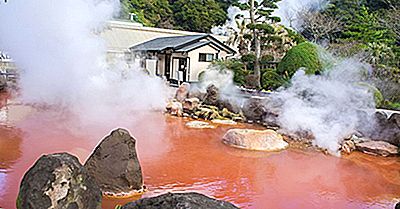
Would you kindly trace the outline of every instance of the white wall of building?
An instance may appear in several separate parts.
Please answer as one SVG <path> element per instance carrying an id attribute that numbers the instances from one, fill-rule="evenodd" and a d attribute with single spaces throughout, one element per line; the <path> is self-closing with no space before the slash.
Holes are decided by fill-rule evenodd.
<path id="1" fill-rule="evenodd" d="M 188 55 L 190 59 L 190 81 L 192 82 L 196 82 L 198 81 L 198 77 L 201 72 L 207 69 L 212 62 L 201 62 L 199 61 L 199 57 L 200 53 L 205 53 L 214 54 L 214 58 L 218 53 L 218 59 L 226 59 L 227 53 L 224 51 L 219 51 L 209 45 L 206 45 L 190 52 L 189 53 Z"/>

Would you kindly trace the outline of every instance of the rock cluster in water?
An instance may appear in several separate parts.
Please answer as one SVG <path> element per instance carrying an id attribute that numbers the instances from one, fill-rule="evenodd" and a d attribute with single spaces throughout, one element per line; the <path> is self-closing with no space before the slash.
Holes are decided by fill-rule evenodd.
<path id="1" fill-rule="evenodd" d="M 33 166 L 25 174 L 21 182 L 19 194 L 17 200 L 17 209 L 45 209 L 49 208 L 84 209 L 88 208 L 101 209 L 101 191 L 97 184 L 84 167 L 80 163 L 76 157 L 66 153 L 55 154 L 45 155 L 39 158 Z"/>
<path id="2" fill-rule="evenodd" d="M 195 119 L 214 120 L 218 120 L 243 121 L 244 118 L 240 111 L 236 107 L 228 101 L 220 99 L 218 88 L 211 84 L 207 89 L 207 94 L 195 93 L 191 94 L 189 91 L 191 85 L 184 83 L 179 87 L 177 91 L 174 99 L 167 104 L 166 109 L 168 113 L 180 117 L 190 117 Z"/>
<path id="3" fill-rule="evenodd" d="M 377 112 L 375 115 L 375 120 L 377 124 L 375 128 L 372 132 L 367 132 L 365 136 L 359 133 L 353 135 L 343 141 L 342 145 L 341 150 L 346 153 L 350 153 L 356 150 L 368 154 L 384 156 L 385 157 L 390 156 L 394 156 L 399 154 L 400 139 L 400 114 L 396 113 L 391 114 L 389 117 L 383 112 Z"/>
<path id="4" fill-rule="evenodd" d="M 313 141 L 315 138 L 311 132 L 307 131 L 292 133 L 288 133 L 284 130 L 280 129 L 278 118 L 281 112 L 282 101 L 276 99 L 272 99 L 267 95 L 253 95 L 246 99 L 240 107 L 229 101 L 223 99 L 221 94 L 217 87 L 213 85 L 208 86 L 206 93 L 196 92 L 190 92 L 190 84 L 183 84 L 178 90 L 174 99 L 167 106 L 167 113 L 181 117 L 190 117 L 194 119 L 202 119 L 221 124 L 234 124 L 233 121 L 259 124 L 273 130 L 279 130 L 285 140 L 295 147 L 304 148 L 314 147 L 316 149 L 327 152 L 326 150 L 314 146 Z M 400 147 L 400 114 L 394 112 L 389 118 L 385 113 L 376 112 L 376 125 L 375 130 L 364 130 L 364 127 L 359 127 L 360 130 L 355 130 L 356 134 L 345 139 L 343 139 L 340 151 L 347 153 L 354 151 L 358 151 L 370 154 L 385 156 L 398 155 L 398 147 Z M 203 124 L 195 124 L 189 123 L 188 126 L 192 128 L 209 128 L 213 125 Z M 243 93 L 248 96 L 248 92 Z"/>
<path id="5" fill-rule="evenodd" d="M 143 192 L 143 179 L 140 165 L 137 156 L 135 146 L 136 141 L 127 130 L 121 129 L 116 129 L 108 136 L 103 139 L 83 166 L 76 157 L 66 153 L 60 153 L 41 156 L 32 167 L 27 171 L 22 180 L 17 201 L 17 209 L 49 209 L 53 208 L 76 209 L 101 209 L 102 194 L 108 196 L 132 195 L 138 192 Z M 223 209 L 238 208 L 227 202 L 216 200 L 197 193 L 179 194 L 170 194 L 139 200 L 133 203 L 128 204 L 122 208 L 208 208 Z"/>
<path id="6" fill-rule="evenodd" d="M 228 202 L 214 199 L 201 194 L 195 193 L 169 193 L 157 196 L 156 197 L 144 198 L 131 203 L 129 203 L 123 206 L 122 209 L 158 209 L 162 208 L 169 209 L 238 209 L 238 207 Z"/>
<path id="7" fill-rule="evenodd" d="M 55 154 L 42 156 L 29 170 L 25 175 L 20 187 L 20 191 L 17 203 L 18 209 L 35 208 L 64 208 L 68 209 L 73 208 L 80 209 L 93 208 L 101 208 L 101 195 L 120 196 L 131 195 L 143 189 L 143 179 L 140 165 L 137 156 L 135 146 L 136 141 L 127 130 L 121 129 L 116 129 L 108 136 L 104 138 L 96 148 L 83 167 L 75 156 L 65 153 Z"/>

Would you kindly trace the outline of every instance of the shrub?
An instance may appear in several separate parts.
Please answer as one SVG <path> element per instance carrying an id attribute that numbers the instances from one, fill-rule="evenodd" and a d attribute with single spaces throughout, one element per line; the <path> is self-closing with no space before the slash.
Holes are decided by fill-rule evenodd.
<path id="1" fill-rule="evenodd" d="M 281 75 L 288 75 L 290 79 L 295 72 L 299 69 L 303 67 L 306 69 L 306 74 L 319 74 L 322 70 L 322 64 L 319 58 L 318 50 L 316 45 L 309 42 L 303 42 L 289 50 L 282 60 L 278 65 L 277 69 L 277 73 Z"/>
<path id="2" fill-rule="evenodd" d="M 263 71 L 261 81 L 262 88 L 265 90 L 274 90 L 288 83 L 288 79 L 283 75 L 278 74 L 275 69 L 266 69 L 264 70 Z"/>

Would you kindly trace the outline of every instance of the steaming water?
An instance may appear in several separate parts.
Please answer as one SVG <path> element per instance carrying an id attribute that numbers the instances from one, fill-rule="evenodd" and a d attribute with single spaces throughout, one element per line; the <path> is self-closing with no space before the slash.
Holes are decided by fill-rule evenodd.
<path id="1" fill-rule="evenodd" d="M 364 74 L 369 67 L 355 60 L 349 59 L 342 61 L 331 69 L 326 71 L 323 75 L 317 76 L 311 75 L 305 75 L 304 71 L 300 70 L 293 77 L 289 88 L 279 91 L 275 98 L 282 102 L 281 113 L 279 117 L 279 121 L 282 128 L 285 132 L 294 133 L 307 131 L 312 133 L 315 138 L 314 144 L 320 147 L 325 148 L 332 153 L 339 155 L 338 150 L 340 142 L 345 138 L 357 132 L 360 127 L 364 130 L 372 129 L 374 124 L 373 115 L 375 112 L 375 106 L 373 94 L 369 89 L 360 85 Z"/>
<path id="2" fill-rule="evenodd" d="M 309 209 L 326 208 L 355 209 L 392 209 L 400 192 L 400 175 L 398 171 L 400 164 L 398 158 L 382 158 L 357 153 L 341 158 L 325 155 L 319 152 L 307 152 L 291 149 L 278 153 L 253 152 L 229 147 L 221 142 L 221 138 L 229 128 L 259 128 L 251 125 L 227 126 L 218 125 L 217 129 L 201 130 L 185 128 L 186 119 L 165 116 L 159 113 L 149 113 L 144 121 L 134 121 L 127 127 L 137 140 L 136 146 L 144 175 L 144 182 L 150 191 L 143 196 L 151 196 L 169 192 L 183 192 L 196 191 L 220 199 L 231 201 L 241 208 Z M 38 113 L 15 124 L 16 128 L 7 128 L 0 125 L 0 208 L 9 209 L 14 208 L 20 182 L 24 174 L 43 153 L 68 152 L 77 156 L 83 163 L 98 143 L 110 130 L 101 128 L 82 136 L 77 136 L 62 124 L 62 120 L 43 113 Z M 103 199 L 103 209 L 114 209 L 116 204 L 122 204 L 135 199 Z"/>
<path id="3" fill-rule="evenodd" d="M 297 135 L 301 133 L 311 134 L 314 138 L 313 142 L 316 146 L 327 149 L 332 154 L 339 155 L 339 148 L 343 139 L 353 134 L 363 131 L 363 134 L 369 134 L 374 128 L 375 123 L 374 119 L 375 107 L 373 92 L 363 84 L 365 82 L 365 75 L 371 71 L 371 67 L 354 59 L 344 59 L 335 58 L 324 52 L 321 56 L 329 57 L 329 62 L 334 65 L 326 69 L 322 75 L 306 75 L 304 71 L 300 69 L 293 77 L 291 81 L 291 85 L 287 88 L 283 88 L 270 95 L 266 106 L 270 109 L 279 109 L 278 123 L 281 127 L 281 131 L 290 135 Z M 222 93 L 222 97 L 228 98 L 232 102 L 236 102 L 237 106 L 241 107 L 244 103 L 239 91 L 233 84 L 233 75 L 225 69 L 218 69 L 214 67 L 205 72 L 204 78 L 200 85 L 203 89 L 208 85 L 213 84 L 220 88 Z"/>
<path id="4" fill-rule="evenodd" d="M 11 1 L 7 4 L 0 4 L 0 18 L 3 22 L 0 26 L 0 46 L 15 60 L 18 67 L 22 71 L 20 83 L 21 98 L 24 103 L 44 104 L 56 109 L 60 112 L 67 112 L 80 116 L 74 122 L 80 124 L 100 124 L 104 120 L 117 122 L 121 125 L 130 119 L 132 111 L 164 108 L 167 93 L 163 81 L 146 75 L 136 67 L 129 67 L 122 59 L 118 65 L 109 66 L 106 62 L 106 49 L 104 41 L 96 35 L 105 27 L 105 22 L 119 12 L 119 0 L 70 0 L 66 1 L 38 0 L 36 1 Z"/>

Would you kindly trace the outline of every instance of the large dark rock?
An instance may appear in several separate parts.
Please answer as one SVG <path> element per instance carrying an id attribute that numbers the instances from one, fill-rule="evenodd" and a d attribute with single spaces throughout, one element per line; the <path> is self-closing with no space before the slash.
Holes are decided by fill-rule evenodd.
<path id="1" fill-rule="evenodd" d="M 400 146 L 400 114 L 394 113 L 388 118 L 387 118 L 386 114 L 381 112 L 376 112 L 375 117 L 376 125 L 373 131 L 369 134 L 368 133 L 368 137 L 374 140 L 385 141 L 397 146 Z"/>
<path id="2" fill-rule="evenodd" d="M 256 121 L 263 121 L 266 116 L 268 111 L 267 110 L 265 99 L 266 98 L 258 97 L 252 97 L 246 101 L 243 108 L 243 113 L 247 120 Z"/>
<path id="3" fill-rule="evenodd" d="M 400 130 L 400 114 L 396 113 L 394 113 L 389 117 L 388 122 L 397 126 L 397 128 L 399 128 Z"/>
<path id="4" fill-rule="evenodd" d="M 131 203 L 129 203 L 123 206 L 122 209 L 183 209 L 237 209 L 238 207 L 228 202 L 217 200 L 198 193 L 168 193 L 159 196 L 148 198 L 144 198 Z"/>
<path id="5" fill-rule="evenodd" d="M 214 85 L 212 84 L 207 87 L 205 97 L 204 95 L 203 103 L 208 105 L 217 106 L 218 106 L 219 102 L 220 94 L 219 89 Z"/>
<path id="6" fill-rule="evenodd" d="M 101 193 L 100 189 L 92 177 L 89 176 L 85 168 L 80 163 L 76 157 L 66 153 L 62 153 L 58 154 L 44 155 L 27 171 L 22 180 L 17 201 L 17 209 L 41 209 L 54 208 L 77 209 L 85 209 L 90 208 L 97 209 L 101 209 Z"/>
<path id="7" fill-rule="evenodd" d="M 121 129 L 116 129 L 108 136 L 103 139 L 86 162 L 85 167 L 90 175 L 92 175 L 104 194 L 119 194 L 130 193 L 136 190 L 141 190 L 143 186 L 143 182 L 142 173 L 135 148 L 136 140 L 131 136 L 127 130 Z"/>

